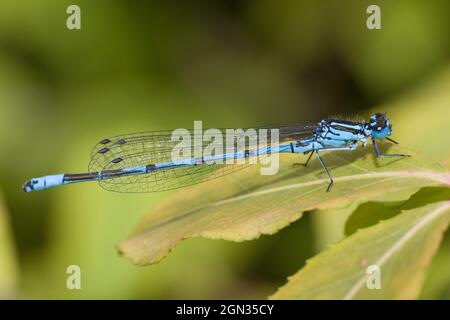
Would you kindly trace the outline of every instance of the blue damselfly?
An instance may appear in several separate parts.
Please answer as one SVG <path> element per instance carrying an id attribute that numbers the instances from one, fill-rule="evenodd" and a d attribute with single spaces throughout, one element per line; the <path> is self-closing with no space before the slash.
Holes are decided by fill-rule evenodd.
<path id="1" fill-rule="evenodd" d="M 398 143 L 388 137 L 392 132 L 392 127 L 388 118 L 383 114 L 378 113 L 371 116 L 369 122 L 334 119 L 326 119 L 312 125 L 294 125 L 278 127 L 279 141 L 275 144 L 271 142 L 261 149 L 253 150 L 243 147 L 237 149 L 232 153 L 215 154 L 208 157 L 199 157 L 191 156 L 181 160 L 173 161 L 172 152 L 178 141 L 173 141 L 172 136 L 173 131 L 157 131 L 129 134 L 103 139 L 92 150 L 88 172 L 79 174 L 61 174 L 45 176 L 29 180 L 23 186 L 24 192 L 29 192 L 72 183 L 90 181 L 97 181 L 104 189 L 120 192 L 154 192 L 170 190 L 191 185 L 218 177 L 244 168 L 250 165 L 248 161 L 231 164 L 214 162 L 210 160 L 225 159 L 249 159 L 265 152 L 269 154 L 284 153 L 309 154 L 305 166 L 309 163 L 314 153 L 329 178 L 328 192 L 333 184 L 333 179 L 320 154 L 326 151 L 353 150 L 357 148 L 358 143 L 365 145 L 370 139 L 376 157 L 403 157 L 409 155 L 399 154 L 382 154 L 379 150 L 376 141 L 386 139 L 392 142 Z M 202 141 L 200 147 L 204 148 L 209 142 Z M 187 134 L 194 134 L 189 130 Z"/>

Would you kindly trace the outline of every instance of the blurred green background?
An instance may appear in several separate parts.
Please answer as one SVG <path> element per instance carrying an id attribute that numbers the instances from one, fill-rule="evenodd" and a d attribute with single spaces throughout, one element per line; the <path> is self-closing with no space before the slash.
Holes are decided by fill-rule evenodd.
<path id="1" fill-rule="evenodd" d="M 27 178 L 54 173 L 86 171 L 92 145 L 107 136 L 136 131 L 191 127 L 194 120 L 202 120 L 207 127 L 233 127 L 315 121 L 331 114 L 367 114 L 373 111 L 390 112 L 395 135 L 404 145 L 418 149 L 443 163 L 450 164 L 450 42 L 450 2 L 446 0 L 347 1 L 271 1 L 267 0 L 229 1 L 128 1 L 2 0 L 0 7 L 0 297 L 76 299 L 81 298 L 191 298 L 265 298 L 303 265 L 306 259 L 341 236 L 342 222 L 331 228 L 326 225 L 332 212 L 309 214 L 276 235 L 245 243 L 233 243 L 200 239 L 184 241 L 161 263 L 148 267 L 137 267 L 118 255 L 114 246 L 126 238 L 140 218 L 169 193 L 136 195 L 106 192 L 94 184 L 82 184 L 31 194 L 22 194 L 21 185 Z M 447 234 L 428 275 L 422 298 L 450 298 L 450 238 Z M 73 264 L 80 265 L 82 274 L 82 290 L 66 290 L 66 267 Z M 368 30 L 366 9 L 371 3 L 381 6 L 382 30 Z M 72 3 L 81 7 L 81 30 L 68 30 L 66 9 Z"/>

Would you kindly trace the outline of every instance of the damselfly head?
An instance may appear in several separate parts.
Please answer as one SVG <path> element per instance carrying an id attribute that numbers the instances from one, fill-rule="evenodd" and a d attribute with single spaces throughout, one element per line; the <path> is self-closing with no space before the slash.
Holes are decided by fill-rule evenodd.
<path id="1" fill-rule="evenodd" d="M 387 114 L 376 113 L 371 116 L 370 119 L 368 126 L 371 131 L 372 138 L 373 137 L 379 139 L 383 139 L 392 134 L 392 126 L 389 120 L 386 115 Z"/>

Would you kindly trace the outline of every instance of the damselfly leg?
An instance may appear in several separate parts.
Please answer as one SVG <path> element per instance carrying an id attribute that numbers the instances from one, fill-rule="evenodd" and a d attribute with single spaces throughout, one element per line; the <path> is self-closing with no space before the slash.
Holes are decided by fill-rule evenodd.
<path id="1" fill-rule="evenodd" d="M 330 173 L 322 159 L 320 155 L 321 150 L 322 151 L 328 151 L 347 150 L 352 150 L 356 149 L 357 145 L 356 141 L 351 144 L 351 145 L 343 147 L 329 148 L 325 148 L 319 149 L 315 151 L 319 161 L 321 164 L 324 170 L 327 174 L 329 179 L 329 184 L 326 191 L 329 192 L 331 188 L 334 183 L 333 179 Z"/>
<path id="2" fill-rule="evenodd" d="M 332 177 L 323 161 L 320 156 L 319 150 L 316 150 L 316 152 L 318 159 L 326 173 L 327 173 L 329 179 L 329 183 L 326 191 L 329 192 L 334 182 Z"/>
<path id="3" fill-rule="evenodd" d="M 311 159 L 314 152 L 312 151 L 308 153 L 310 154 L 309 155 L 305 163 L 294 163 L 294 167 L 298 166 L 302 166 L 307 167 L 307 166 Z"/>
<path id="4" fill-rule="evenodd" d="M 314 152 L 310 152 L 309 155 L 308 159 L 306 161 L 303 165 L 306 167 L 310 161 L 312 157 L 313 153 Z"/>
<path id="5" fill-rule="evenodd" d="M 382 154 L 379 149 L 377 144 L 374 138 L 372 138 L 372 144 L 375 156 L 378 158 L 389 157 L 410 157 L 410 155 L 404 154 Z M 391 139 L 387 139 L 389 140 L 397 144 L 398 144 L 397 142 Z"/>

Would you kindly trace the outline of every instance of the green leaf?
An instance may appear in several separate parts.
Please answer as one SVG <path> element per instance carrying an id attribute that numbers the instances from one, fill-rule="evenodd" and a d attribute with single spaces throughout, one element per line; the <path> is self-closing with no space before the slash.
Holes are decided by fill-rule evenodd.
<path id="1" fill-rule="evenodd" d="M 384 193 L 378 199 L 374 198 L 369 202 L 365 202 L 355 201 L 349 206 L 341 208 L 332 208 L 325 210 L 314 210 L 312 219 L 313 218 L 315 238 L 315 245 L 317 252 L 324 249 L 328 246 L 341 240 L 353 232 L 358 228 L 370 226 L 382 220 L 379 216 L 384 213 L 377 210 L 373 210 L 369 213 L 364 211 L 367 207 L 367 203 L 380 203 L 377 201 L 381 200 L 385 203 L 391 204 L 391 202 L 404 203 L 412 194 L 411 188 L 394 192 Z M 382 209 L 390 209 L 388 207 Z"/>
<path id="2" fill-rule="evenodd" d="M 422 289 L 420 299 L 435 299 L 446 300 L 450 299 L 450 273 L 448 272 L 448 268 L 450 264 L 450 232 L 448 230 L 444 236 L 443 242 L 440 246 L 436 255 L 434 256 L 431 264 L 427 271 L 427 278 Z M 450 160 L 446 162 L 450 164 Z"/>
<path id="3" fill-rule="evenodd" d="M 450 220 L 450 201 L 443 201 L 407 210 L 391 219 L 381 222 L 374 226 L 360 230 L 351 236 L 334 245 L 307 261 L 306 266 L 289 279 L 288 283 L 279 289 L 271 298 L 276 299 L 413 299 L 418 297 L 424 277 L 424 272 L 437 249 Z M 369 290 L 366 284 L 369 277 L 366 269 L 371 265 L 377 265 L 381 272 L 381 288 Z M 417 193 L 412 199 L 417 203 L 428 200 L 423 193 Z M 440 192 L 448 195 L 448 190 L 442 187 Z M 412 202 L 406 201 L 404 208 L 410 206 Z"/>
<path id="4" fill-rule="evenodd" d="M 450 264 L 450 233 L 447 231 L 438 250 L 433 259 L 428 269 L 427 268 L 426 280 L 423 286 L 420 297 L 421 299 L 448 300 L 450 299 L 450 273 L 448 272 Z"/>
<path id="5" fill-rule="evenodd" d="M 337 152 L 325 154 L 324 160 L 328 165 L 334 177 L 335 184 L 329 193 L 325 192 L 327 184 L 326 176 L 317 160 L 314 160 L 307 169 L 293 164 L 305 161 L 304 157 L 290 154 L 280 157 L 280 169 L 277 175 L 269 176 L 259 175 L 259 168 L 255 166 L 244 171 L 182 190 L 160 204 L 149 214 L 145 216 L 130 239 L 118 245 L 119 251 L 134 263 L 140 265 L 152 264 L 160 260 L 183 239 L 200 236 L 215 239 L 239 241 L 255 239 L 262 234 L 273 234 L 301 217 L 303 211 L 347 206 L 355 201 L 363 201 L 395 191 L 411 189 L 411 193 L 422 187 L 450 183 L 450 176 L 443 167 L 415 153 L 411 158 L 393 159 L 374 159 L 370 147 L 351 152 Z M 394 146 L 389 152 L 409 152 Z"/>
<path id="6" fill-rule="evenodd" d="M 384 202 L 372 201 L 361 204 L 358 206 L 346 222 L 345 229 L 345 234 L 350 235 L 354 233 L 359 229 L 373 225 L 382 220 L 386 220 L 399 214 L 404 210 L 415 208 L 428 204 L 442 201 L 450 199 L 450 188 L 442 187 L 428 187 L 420 190 L 405 202 L 406 201 L 396 201 Z"/>

